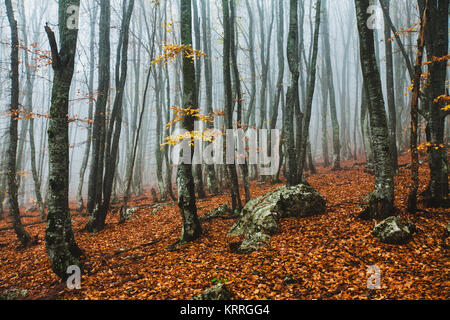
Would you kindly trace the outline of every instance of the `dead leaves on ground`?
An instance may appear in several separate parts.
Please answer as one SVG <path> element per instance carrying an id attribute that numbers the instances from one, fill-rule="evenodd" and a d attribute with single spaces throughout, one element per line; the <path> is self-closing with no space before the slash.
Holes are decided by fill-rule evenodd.
<path id="1" fill-rule="evenodd" d="M 448 249 L 444 242 L 444 227 L 449 221 L 448 212 L 441 214 L 443 209 L 413 215 L 405 213 L 409 181 L 409 169 L 402 167 L 396 178 L 396 204 L 401 216 L 407 216 L 419 229 L 413 240 L 406 245 L 394 246 L 380 243 L 370 234 L 375 222 L 356 219 L 361 209 L 358 205 L 373 188 L 373 177 L 363 172 L 363 166 L 353 166 L 354 162 L 346 162 L 347 169 L 333 172 L 320 167 L 318 174 L 310 176 L 308 180 L 327 200 L 327 212 L 318 216 L 301 219 L 286 219 L 281 222 L 281 233 L 272 237 L 269 246 L 249 255 L 230 253 L 229 244 L 236 240 L 225 235 L 234 221 L 218 219 L 203 224 L 204 235 L 196 241 L 171 251 L 167 247 L 179 238 L 181 220 L 177 206 L 164 206 L 157 214 L 152 214 L 151 201 L 145 197 L 134 199 L 130 206 L 139 206 L 132 220 L 117 226 L 118 213 L 109 214 L 107 229 L 96 234 L 80 233 L 88 218 L 77 215 L 73 216 L 76 240 L 87 253 L 80 291 L 68 291 L 51 271 L 45 249 L 44 237 L 45 223 L 27 227 L 30 233 L 39 235 L 39 245 L 20 251 L 14 251 L 17 244 L 12 230 L 0 231 L 0 290 L 16 287 L 29 289 L 31 299 L 189 299 L 217 281 L 226 282 L 239 299 L 448 299 L 450 295 Z M 231 200 L 229 194 L 198 201 L 199 216 Z M 377 265 L 381 271 L 381 290 L 367 290 L 367 267 Z M 262 185 L 252 182 L 252 197 L 260 196 L 280 185 Z M 420 168 L 422 192 L 429 172 L 426 162 Z M 39 214 L 35 212 L 37 218 L 24 218 L 24 223 L 36 221 Z M 401 163 L 408 163 L 408 155 L 400 158 Z M 0 221 L 0 227 L 8 226 L 9 221 Z"/>

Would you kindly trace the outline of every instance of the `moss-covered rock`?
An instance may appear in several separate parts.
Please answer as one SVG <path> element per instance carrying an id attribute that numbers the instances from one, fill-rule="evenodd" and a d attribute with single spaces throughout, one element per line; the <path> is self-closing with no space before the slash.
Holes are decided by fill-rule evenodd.
<path id="1" fill-rule="evenodd" d="M 209 221 L 217 218 L 224 217 L 228 216 L 232 214 L 232 210 L 229 206 L 228 204 L 226 204 L 219 206 L 219 207 L 206 213 L 201 217 L 199 218 L 201 222 L 202 221 Z"/>
<path id="2" fill-rule="evenodd" d="M 415 231 L 415 225 L 410 222 L 405 222 L 399 217 L 395 216 L 391 216 L 378 224 L 376 224 L 373 230 L 373 235 L 375 236 L 382 242 L 390 244 L 403 244 L 411 239 L 412 235 Z"/>
<path id="3" fill-rule="evenodd" d="M 220 283 L 208 289 L 207 289 L 202 293 L 199 295 L 195 296 L 190 300 L 232 300 L 234 296 L 232 292 L 227 288 L 225 284 Z"/>
<path id="4" fill-rule="evenodd" d="M 133 214 L 138 210 L 135 208 L 127 208 L 123 216 L 124 216 L 125 220 L 131 220 L 133 216 Z"/>
<path id="5" fill-rule="evenodd" d="M 13 300 L 22 299 L 28 296 L 28 290 L 24 289 L 9 289 L 0 293 L 0 300 Z"/>
<path id="6" fill-rule="evenodd" d="M 246 253 L 254 251 L 258 249 L 266 243 L 274 233 L 278 232 L 278 222 L 281 218 L 296 217 L 305 217 L 310 216 L 324 212 L 326 207 L 326 201 L 315 189 L 308 185 L 304 184 L 291 187 L 281 187 L 260 197 L 251 200 L 246 204 L 241 213 L 240 217 L 228 232 L 228 236 L 243 236 L 245 237 L 237 252 Z"/>

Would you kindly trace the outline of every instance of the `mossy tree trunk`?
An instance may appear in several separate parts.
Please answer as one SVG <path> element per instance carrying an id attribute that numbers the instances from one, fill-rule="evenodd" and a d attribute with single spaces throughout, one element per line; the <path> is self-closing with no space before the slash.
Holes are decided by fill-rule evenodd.
<path id="1" fill-rule="evenodd" d="M 393 51 L 391 37 L 391 32 L 389 20 L 385 18 L 384 29 L 385 50 L 386 56 L 386 77 L 387 99 L 389 117 L 388 121 L 391 153 L 394 167 L 395 170 L 398 170 L 398 162 L 397 139 L 397 128 L 396 130 L 397 121 L 396 117 L 397 117 L 395 104 L 394 79 L 393 55 Z M 386 11 L 386 15 L 389 16 L 390 8 L 390 3 L 384 0 L 380 2 L 384 5 Z"/>
<path id="2" fill-rule="evenodd" d="M 366 89 L 371 128 L 372 148 L 374 153 L 375 175 L 375 188 L 368 198 L 368 205 L 361 215 L 362 218 L 370 218 L 383 219 L 388 216 L 392 215 L 394 207 L 394 171 L 392 159 L 390 152 L 389 133 L 379 70 L 376 61 L 374 42 L 374 31 L 368 28 L 367 23 L 369 16 L 367 12 L 369 5 L 369 0 L 355 0 L 356 12 L 360 43 L 360 57 L 365 89 Z"/>
<path id="3" fill-rule="evenodd" d="M 299 103 L 299 55 L 297 46 L 298 32 L 298 0 L 290 0 L 289 29 L 287 45 L 287 57 L 291 78 L 289 86 L 286 95 L 286 114 L 284 127 L 287 153 L 287 164 L 288 168 L 287 175 L 287 186 L 293 186 L 301 182 L 297 174 L 297 163 L 294 127 L 295 109 Z"/>
<path id="4" fill-rule="evenodd" d="M 192 164 L 182 162 L 178 167 L 177 175 L 178 197 L 178 204 L 182 218 L 182 227 L 180 243 L 183 243 L 197 239 L 201 235 L 202 231 L 200 223 L 197 214 L 195 190 L 194 180 L 192 172 Z M 182 75 L 183 81 L 183 87 L 182 108 L 197 108 L 196 93 L 195 69 L 194 62 L 183 54 L 183 71 Z M 192 45 L 192 19 L 191 0 L 181 0 L 181 41 L 182 45 Z M 194 117 L 187 115 L 182 119 L 182 128 L 190 132 L 194 131 Z M 192 145 L 191 159 L 194 150 Z"/>
<path id="5" fill-rule="evenodd" d="M 449 205 L 448 192 L 449 194 L 448 177 L 449 173 L 447 151 L 444 142 L 445 119 L 449 112 L 441 110 L 445 105 L 436 99 L 440 96 L 446 94 L 446 84 L 447 60 L 437 61 L 433 61 L 433 58 L 439 58 L 448 54 L 448 20 L 449 0 L 430 0 L 429 22 L 425 34 L 425 46 L 427 54 L 427 60 L 431 62 L 428 66 L 428 70 L 430 74 L 428 86 L 425 93 L 425 99 L 424 108 L 428 118 L 427 121 L 431 146 L 429 149 L 430 161 L 430 180 L 429 191 L 427 195 L 427 206 L 432 207 L 441 207 Z M 418 0 L 419 8 L 422 15 L 425 7 L 425 0 Z"/>
<path id="6" fill-rule="evenodd" d="M 69 151 L 68 120 L 69 94 L 73 75 L 78 31 L 78 26 L 71 23 L 70 19 L 79 14 L 75 8 L 79 8 L 80 0 L 59 0 L 59 30 L 60 48 L 59 52 L 55 35 L 48 25 L 45 29 L 50 43 L 52 58 L 52 65 L 54 72 L 50 111 L 48 134 L 49 162 L 48 209 L 46 232 L 45 238 L 47 251 L 53 271 L 63 280 L 67 278 L 67 268 L 71 265 L 80 265 L 79 259 L 82 253 L 75 241 L 71 223 L 71 219 L 68 202 L 69 198 Z"/>

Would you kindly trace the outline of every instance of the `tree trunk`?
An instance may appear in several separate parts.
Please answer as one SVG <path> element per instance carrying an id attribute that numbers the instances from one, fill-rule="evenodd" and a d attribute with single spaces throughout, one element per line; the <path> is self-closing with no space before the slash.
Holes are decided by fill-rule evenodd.
<path id="1" fill-rule="evenodd" d="M 197 214 L 195 188 L 192 172 L 192 164 L 183 162 L 178 167 L 177 175 L 178 197 L 178 204 L 182 218 L 182 229 L 179 243 L 183 243 L 195 240 L 201 235 L 202 231 L 200 223 Z M 196 91 L 195 70 L 194 62 L 183 54 L 183 89 L 182 108 L 195 107 L 198 105 L 195 94 Z M 191 0 L 181 0 L 181 41 L 182 45 L 188 45 L 192 44 L 192 23 Z M 194 131 L 194 117 L 187 115 L 182 119 L 182 128 L 190 132 Z M 193 153 L 193 145 L 191 151 L 191 160 Z"/>
<path id="2" fill-rule="evenodd" d="M 429 85 L 426 91 L 425 108 L 428 115 L 427 123 L 431 146 L 429 149 L 430 159 L 430 178 L 429 193 L 426 198 L 428 207 L 447 207 L 449 204 L 448 195 L 449 191 L 448 178 L 449 171 L 448 164 L 447 151 L 444 142 L 444 131 L 445 117 L 449 114 L 441 109 L 445 106 L 437 98 L 442 95 L 446 94 L 446 82 L 447 60 L 435 61 L 428 65 L 428 69 L 430 74 L 429 81 Z M 425 46 L 427 53 L 427 60 L 432 62 L 434 58 L 442 57 L 448 54 L 448 20 L 449 0 L 434 0 L 430 2 L 430 19 L 425 34 Z M 425 6 L 425 0 L 419 0 L 418 2 L 421 14 L 423 14 Z"/>
<path id="3" fill-rule="evenodd" d="M 94 119 L 92 132 L 93 136 L 92 143 L 92 154 L 88 186 L 87 214 L 91 216 L 85 229 L 93 231 L 95 229 L 96 219 L 95 211 L 98 211 L 101 204 L 102 185 L 103 179 L 103 164 L 105 125 L 105 121 L 106 105 L 108 100 L 110 85 L 110 22 L 111 18 L 110 13 L 110 0 L 101 0 L 100 4 L 99 49 L 99 67 L 98 88 L 97 93 L 98 97 L 96 101 Z"/>
<path id="4" fill-rule="evenodd" d="M 82 212 L 84 208 L 84 204 L 82 196 L 82 192 L 84 181 L 85 173 L 87 168 L 90 150 L 91 150 L 92 140 L 92 125 L 94 97 L 94 91 L 93 87 L 95 67 L 95 29 L 97 14 L 97 6 L 93 6 L 93 8 L 90 8 L 91 12 L 90 19 L 91 17 L 90 26 L 90 58 L 89 67 L 90 65 L 88 85 L 89 97 L 88 122 L 87 136 L 85 150 L 83 157 L 79 175 L 79 181 L 76 195 L 77 203 L 77 211 Z"/>
<path id="5" fill-rule="evenodd" d="M 231 79 L 231 70 L 230 66 L 231 56 L 231 44 L 230 13 L 229 1 L 234 1 L 232 0 L 222 0 L 223 16 L 224 37 L 223 56 L 223 68 L 224 80 L 225 102 L 225 129 L 233 129 L 233 101 Z M 241 211 L 242 207 L 240 196 L 239 186 L 237 174 L 237 167 L 235 162 L 232 164 L 226 164 L 227 169 L 231 185 L 230 186 L 232 197 L 232 207 L 233 211 L 237 210 L 239 212 Z M 226 145 L 227 151 L 230 147 L 234 153 L 234 145 Z"/>
<path id="6" fill-rule="evenodd" d="M 418 107 L 422 70 L 422 64 L 425 41 L 425 31 L 427 26 L 429 9 L 429 0 L 426 0 L 426 4 L 421 21 L 418 42 L 417 56 L 415 66 L 415 77 L 413 81 L 413 86 L 411 108 L 411 121 L 410 138 L 411 160 L 411 177 L 412 183 L 408 200 L 408 211 L 414 213 L 417 211 L 417 197 L 419 185 L 419 157 L 417 145 L 418 129 Z"/>
<path id="7" fill-rule="evenodd" d="M 206 102 L 206 114 L 212 114 L 213 110 L 213 95 L 212 86 L 213 82 L 212 71 L 212 65 L 211 56 L 212 52 L 211 45 L 211 34 L 210 9 L 210 1 L 206 0 L 201 0 L 201 13 L 202 19 L 203 41 L 203 52 L 209 57 L 203 59 L 204 65 L 205 88 Z M 218 183 L 214 166 L 213 164 L 209 164 L 205 166 L 206 172 L 207 184 L 209 192 L 214 195 L 219 193 Z M 213 129 L 215 123 L 207 122 L 205 127 L 208 129 Z"/>
<path id="8" fill-rule="evenodd" d="M 393 214 L 394 206 L 394 171 L 392 159 L 390 154 L 389 139 L 389 134 L 383 97 L 381 79 L 376 61 L 374 43 L 374 31 L 368 28 L 367 23 L 369 16 L 367 12 L 369 5 L 369 0 L 355 0 L 356 12 L 360 43 L 360 57 L 364 83 L 368 97 L 368 106 L 370 118 L 372 143 L 375 161 L 375 189 L 372 194 L 368 197 L 368 205 L 360 216 L 361 218 L 378 219 L 383 219 Z"/>
<path id="9" fill-rule="evenodd" d="M 58 46 L 53 32 L 47 25 L 45 29 L 50 43 L 54 73 L 48 133 L 49 165 L 48 206 L 46 233 L 45 237 L 47 250 L 53 271 L 64 281 L 68 276 L 67 269 L 69 265 L 79 265 L 79 259 L 82 253 L 75 241 L 72 229 L 68 200 L 69 200 L 69 154 L 68 121 L 69 93 L 73 75 L 78 31 L 77 24 L 68 29 L 70 17 L 78 13 L 68 10 L 70 5 L 80 6 L 80 0 L 60 0 L 59 5 L 59 35 L 61 51 L 58 52 Z"/>
<path id="10" fill-rule="evenodd" d="M 394 86 L 393 63 L 393 57 L 390 25 L 386 18 L 385 19 L 384 31 L 386 58 L 386 80 L 387 96 L 389 119 L 389 130 L 390 146 L 392 158 L 395 172 L 398 170 L 398 162 L 397 139 L 397 135 L 396 126 L 397 122 L 396 117 L 395 97 Z M 382 4 L 385 8 L 387 16 L 389 14 L 390 8 L 389 3 L 386 3 L 386 1 L 382 0 Z"/>
<path id="11" fill-rule="evenodd" d="M 329 91 L 330 101 L 330 115 L 332 124 L 333 140 L 333 149 L 332 170 L 340 170 L 340 133 L 339 123 L 337 117 L 335 92 L 334 85 L 333 72 L 331 64 L 329 32 L 328 17 L 328 9 L 324 14 L 323 22 L 323 26 L 324 31 L 323 36 L 323 41 L 327 73 L 327 78 Z"/>
<path id="12" fill-rule="evenodd" d="M 321 0 L 317 0 L 315 6 L 316 11 L 315 22 L 315 28 L 314 32 L 311 63 L 310 64 L 308 89 L 307 90 L 307 96 L 305 109 L 304 118 L 303 128 L 300 152 L 300 168 L 299 172 L 300 178 L 302 181 L 303 171 L 305 167 L 309 134 L 310 122 L 312 107 L 313 99 L 315 90 L 316 74 L 316 65 L 318 53 L 318 44 L 319 38 L 320 22 Z M 312 163 L 312 156 L 311 161 Z"/>
<path id="13" fill-rule="evenodd" d="M 18 190 L 16 176 L 17 133 L 18 122 L 17 118 L 21 115 L 18 114 L 19 108 L 19 44 L 17 22 L 15 19 L 11 0 L 5 0 L 8 19 L 11 31 L 11 77 L 12 81 L 11 86 L 10 123 L 9 128 L 9 142 L 7 166 L 8 195 L 10 207 L 9 209 L 10 215 L 13 219 L 13 227 L 18 239 L 21 243 L 21 247 L 25 247 L 29 245 L 31 238 L 27 231 L 23 227 L 20 217 L 20 210 L 18 200 Z"/>
<path id="14" fill-rule="evenodd" d="M 287 48 L 287 56 L 291 77 L 290 84 L 287 90 L 286 97 L 286 103 L 285 132 L 285 138 L 287 150 L 287 162 L 288 168 L 287 177 L 287 185 L 292 186 L 296 185 L 300 182 L 300 178 L 297 173 L 297 160 L 294 135 L 294 110 L 299 104 L 298 80 L 299 78 L 299 56 L 297 47 L 298 29 L 298 4 L 297 0 L 290 0 L 289 29 Z"/>

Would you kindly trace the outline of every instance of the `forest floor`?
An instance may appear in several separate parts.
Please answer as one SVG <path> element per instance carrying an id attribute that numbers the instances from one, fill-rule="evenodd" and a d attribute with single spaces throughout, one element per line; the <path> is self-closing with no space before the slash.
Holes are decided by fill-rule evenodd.
<path id="1" fill-rule="evenodd" d="M 427 209 L 416 214 L 405 213 L 410 172 L 405 165 L 410 160 L 407 154 L 400 158 L 401 169 L 395 180 L 396 189 L 395 202 L 399 215 L 415 223 L 418 231 L 406 245 L 390 245 L 379 242 L 371 233 L 375 221 L 363 221 L 357 218 L 363 198 L 373 189 L 374 177 L 364 172 L 364 166 L 352 161 L 343 163 L 344 170 L 333 172 L 318 166 L 318 173 L 306 178 L 327 200 L 327 211 L 320 215 L 306 218 L 282 220 L 280 227 L 281 232 L 271 238 L 270 245 L 248 255 L 231 254 L 229 244 L 240 239 L 225 236 L 234 220 L 217 219 L 203 224 L 203 236 L 196 241 L 173 250 L 166 248 L 180 237 L 181 219 L 176 205 L 167 205 L 153 215 L 151 195 L 134 198 L 129 207 L 139 206 L 131 221 L 118 225 L 118 211 L 108 215 L 107 226 L 103 231 L 93 234 L 79 232 L 87 223 L 87 218 L 77 214 L 72 215 L 76 240 L 86 254 L 80 290 L 70 291 L 52 272 L 45 249 L 45 223 L 25 227 L 33 235 L 38 235 L 38 245 L 16 252 L 18 242 L 12 230 L 0 230 L 0 292 L 10 288 L 29 289 L 28 299 L 189 299 L 211 286 L 216 279 L 224 281 L 239 299 L 450 299 L 450 277 L 448 241 L 445 237 L 445 225 L 450 222 L 449 210 Z M 225 203 L 231 203 L 229 194 L 198 200 L 199 216 Z M 379 266 L 381 273 L 381 290 L 367 290 L 368 266 Z M 253 182 L 251 186 L 252 197 L 259 196 L 280 186 Z M 428 182 L 428 162 L 420 166 L 421 192 Z M 39 221 L 37 212 L 25 213 L 34 217 L 23 217 L 24 224 Z M 11 226 L 10 218 L 0 221 L 0 229 Z M 283 280 L 289 275 L 295 280 L 288 284 Z"/>

